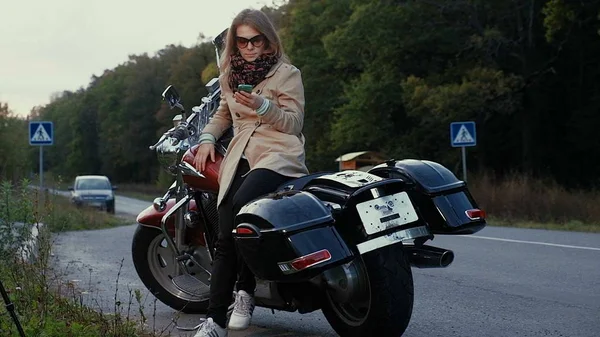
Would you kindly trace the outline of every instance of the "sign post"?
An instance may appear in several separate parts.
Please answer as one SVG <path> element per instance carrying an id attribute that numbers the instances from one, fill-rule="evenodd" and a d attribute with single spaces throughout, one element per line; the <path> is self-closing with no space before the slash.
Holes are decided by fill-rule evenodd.
<path id="1" fill-rule="evenodd" d="M 35 146 L 39 146 L 39 175 L 40 183 L 39 181 L 40 195 L 41 195 L 43 191 L 43 146 L 53 145 L 53 123 L 49 121 L 29 121 L 29 141 L 30 145 Z"/>
<path id="2" fill-rule="evenodd" d="M 461 147 L 462 157 L 463 179 L 466 183 L 467 179 L 466 158 L 466 152 L 465 147 L 476 146 L 476 129 L 475 122 L 471 121 L 466 122 L 454 122 L 450 124 L 450 137 L 452 147 Z"/>

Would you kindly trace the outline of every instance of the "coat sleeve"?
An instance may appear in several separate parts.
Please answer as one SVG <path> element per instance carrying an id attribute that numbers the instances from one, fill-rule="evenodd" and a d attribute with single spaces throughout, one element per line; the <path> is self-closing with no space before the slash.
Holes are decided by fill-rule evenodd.
<path id="1" fill-rule="evenodd" d="M 213 116 L 203 130 L 201 134 L 211 134 L 217 140 L 221 137 L 226 130 L 232 125 L 232 120 L 231 113 L 229 108 L 224 94 L 223 87 L 221 87 L 221 92 L 219 107 Z M 221 86 L 223 85 L 221 80 Z"/>
<path id="2" fill-rule="evenodd" d="M 304 107 L 305 101 L 303 84 L 300 70 L 290 65 L 290 71 L 283 75 L 281 83 L 277 88 L 277 102 L 271 102 L 269 109 L 261 116 L 263 121 L 271 125 L 277 130 L 288 134 L 297 135 L 301 133 L 304 121 Z"/>

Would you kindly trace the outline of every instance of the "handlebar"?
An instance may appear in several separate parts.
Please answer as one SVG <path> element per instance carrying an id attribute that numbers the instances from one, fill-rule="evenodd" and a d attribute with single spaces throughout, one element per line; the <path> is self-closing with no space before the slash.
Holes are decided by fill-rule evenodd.
<path id="1" fill-rule="evenodd" d="M 173 127 L 163 134 L 157 143 L 149 147 L 150 150 L 154 150 L 169 138 L 173 139 L 172 145 L 176 145 L 180 141 L 184 140 L 190 136 L 188 128 L 188 122 L 181 122 L 177 127 Z"/>
<path id="2" fill-rule="evenodd" d="M 170 129 L 163 134 L 156 144 L 149 146 L 150 150 L 154 151 L 164 142 L 168 139 L 172 139 L 172 145 L 175 146 L 182 141 L 190 137 L 197 136 L 215 113 L 219 104 L 219 99 L 221 91 L 218 85 L 218 81 L 214 80 L 207 84 L 207 87 L 212 86 L 209 88 L 209 95 L 201 99 L 202 102 L 200 106 L 192 108 L 192 112 L 188 117 L 182 108 L 184 120 L 177 126 Z"/>
<path id="3" fill-rule="evenodd" d="M 165 141 L 169 136 L 170 132 L 168 131 L 161 136 L 161 137 L 157 143 L 151 146 L 149 146 L 149 149 L 153 151 Z"/>

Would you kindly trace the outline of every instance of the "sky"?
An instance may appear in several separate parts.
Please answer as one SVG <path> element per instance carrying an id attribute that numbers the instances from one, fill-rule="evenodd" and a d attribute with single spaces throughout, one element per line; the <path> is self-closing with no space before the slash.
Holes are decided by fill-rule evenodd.
<path id="1" fill-rule="evenodd" d="M 213 37 L 228 27 L 237 13 L 245 8 L 260 8 L 264 5 L 272 5 L 272 0 L 213 0 L 22 0 L 16 1 L 0 0 L 0 102 L 8 104 L 10 110 L 20 116 L 27 116 L 34 106 L 48 104 L 52 94 L 67 90 L 72 91 L 87 87 L 93 75 L 101 75 L 105 69 L 112 69 L 127 61 L 129 55 L 138 55 L 146 53 L 151 56 L 168 45 L 176 43 L 190 48 L 196 43 L 201 33 L 208 37 Z"/>

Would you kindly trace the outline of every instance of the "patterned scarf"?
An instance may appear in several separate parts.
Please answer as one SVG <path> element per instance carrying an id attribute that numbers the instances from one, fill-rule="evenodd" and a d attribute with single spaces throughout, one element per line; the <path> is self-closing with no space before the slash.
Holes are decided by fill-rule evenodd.
<path id="1" fill-rule="evenodd" d="M 260 83 L 271 69 L 278 61 L 277 55 L 271 54 L 263 54 L 254 61 L 252 62 L 246 62 L 239 52 L 231 56 L 231 69 L 229 77 L 229 84 L 232 89 L 236 91 L 238 84 L 248 84 L 255 86 Z"/>

